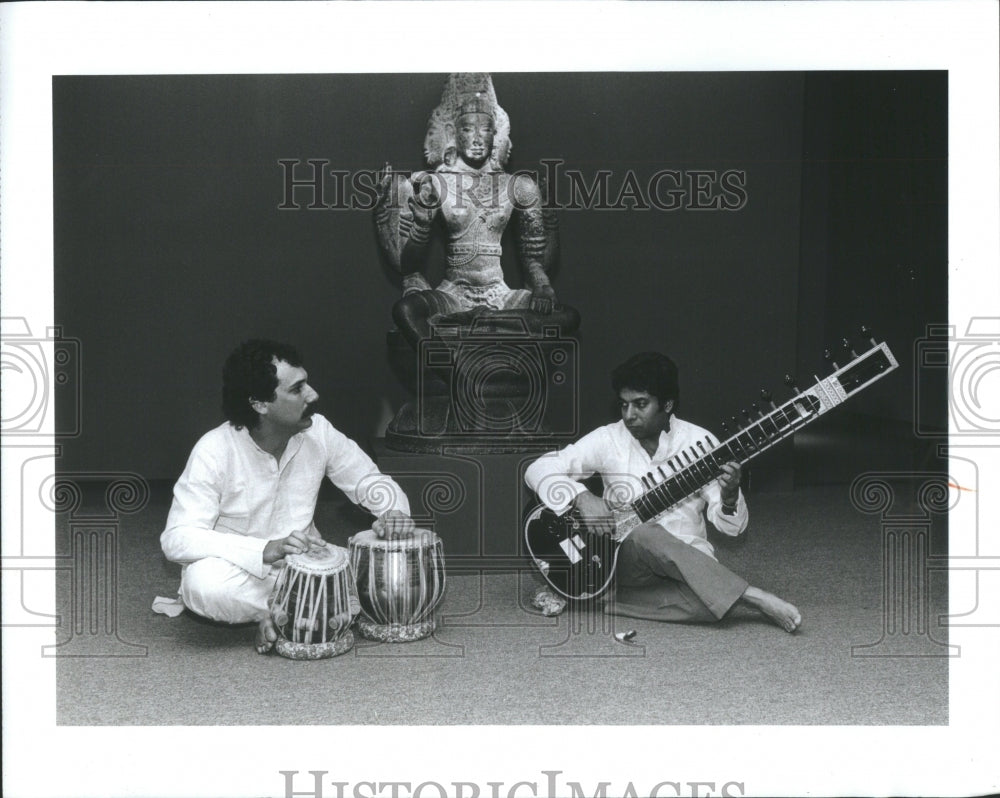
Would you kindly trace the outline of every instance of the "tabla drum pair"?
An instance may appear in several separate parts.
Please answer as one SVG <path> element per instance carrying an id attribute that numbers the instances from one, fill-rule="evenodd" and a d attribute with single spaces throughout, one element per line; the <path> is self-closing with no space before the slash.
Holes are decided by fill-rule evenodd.
<path id="1" fill-rule="evenodd" d="M 445 576 L 442 542 L 433 532 L 418 529 L 409 537 L 390 540 L 380 539 L 370 530 L 356 534 L 349 541 L 350 551 L 328 544 L 286 557 L 269 602 L 270 613 L 278 630 L 275 649 L 280 655 L 294 659 L 321 659 L 345 653 L 354 646 L 354 635 L 350 627 L 356 616 L 358 630 L 366 638 L 387 642 L 404 642 L 420 639 L 431 634 L 437 626 L 434 611 L 444 596 Z"/>

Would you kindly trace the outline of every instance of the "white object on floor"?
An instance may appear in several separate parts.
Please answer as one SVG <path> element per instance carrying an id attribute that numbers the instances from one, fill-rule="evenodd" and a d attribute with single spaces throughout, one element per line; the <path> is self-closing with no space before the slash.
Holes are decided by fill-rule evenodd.
<path id="1" fill-rule="evenodd" d="M 547 589 L 542 589 L 537 592 L 532 601 L 533 606 L 541 611 L 543 615 L 549 617 L 559 615 L 565 610 L 566 604 L 566 600 Z"/>
<path id="2" fill-rule="evenodd" d="M 152 610 L 157 613 L 166 615 L 170 617 L 177 617 L 184 611 L 185 607 L 184 603 L 178 598 L 169 598 L 160 596 L 156 596 L 152 605 Z"/>

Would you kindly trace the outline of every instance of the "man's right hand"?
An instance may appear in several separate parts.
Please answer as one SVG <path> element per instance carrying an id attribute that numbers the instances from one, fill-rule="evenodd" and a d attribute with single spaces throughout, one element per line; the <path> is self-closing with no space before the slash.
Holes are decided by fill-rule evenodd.
<path id="1" fill-rule="evenodd" d="M 286 537 L 268 541 L 263 552 L 263 564 L 271 564 L 291 554 L 303 553 L 316 544 L 315 536 L 304 531 L 295 531 Z"/>
<path id="2" fill-rule="evenodd" d="M 578 512 L 589 531 L 599 534 L 611 534 L 615 531 L 613 515 L 603 500 L 588 491 L 582 491 L 574 501 L 574 507 Z"/>

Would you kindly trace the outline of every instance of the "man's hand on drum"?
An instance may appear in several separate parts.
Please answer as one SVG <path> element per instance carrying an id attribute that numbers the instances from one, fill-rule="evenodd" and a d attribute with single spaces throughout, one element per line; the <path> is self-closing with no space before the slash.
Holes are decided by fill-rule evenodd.
<path id="1" fill-rule="evenodd" d="M 314 547 L 326 545 L 324 541 L 312 528 L 304 530 L 295 530 L 288 537 L 271 540 L 266 544 L 263 554 L 263 563 L 272 564 L 288 555 L 302 553 Z"/>
<path id="2" fill-rule="evenodd" d="M 410 516 L 398 510 L 389 510 L 373 522 L 372 529 L 378 538 L 396 539 L 410 536 L 416 526 Z"/>

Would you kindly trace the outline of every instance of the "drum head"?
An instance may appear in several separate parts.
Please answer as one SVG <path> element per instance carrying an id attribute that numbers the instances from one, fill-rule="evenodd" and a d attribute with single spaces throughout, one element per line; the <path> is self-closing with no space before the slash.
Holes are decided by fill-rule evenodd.
<path id="1" fill-rule="evenodd" d="M 326 574 L 337 573 L 348 566 L 348 553 L 342 548 L 326 542 L 322 547 L 315 547 L 305 552 L 298 554 L 287 555 L 285 559 L 287 564 L 300 572 L 312 574 Z"/>
<path id="2" fill-rule="evenodd" d="M 348 541 L 351 548 L 359 547 L 391 550 L 395 551 L 429 547 L 437 543 L 439 539 L 435 533 L 427 529 L 415 528 L 410 536 L 389 540 L 378 537 L 374 531 L 370 529 L 355 534 Z"/>

